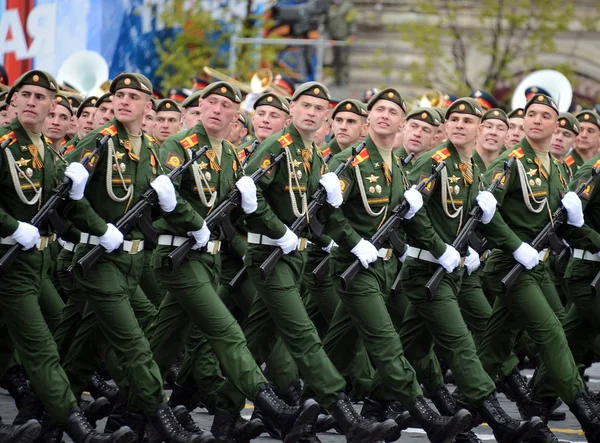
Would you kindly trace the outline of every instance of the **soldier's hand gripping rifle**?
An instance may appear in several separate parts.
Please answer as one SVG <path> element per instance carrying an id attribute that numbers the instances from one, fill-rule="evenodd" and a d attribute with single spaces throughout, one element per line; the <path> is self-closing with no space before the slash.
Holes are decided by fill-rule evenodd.
<path id="1" fill-rule="evenodd" d="M 561 226 L 563 226 L 567 219 L 568 213 L 564 206 L 561 205 L 552 215 L 548 223 L 534 239 L 530 245 L 539 252 L 548 247 L 552 249 L 559 255 L 566 246 L 559 237 L 557 232 Z M 521 263 L 516 263 L 501 281 L 504 291 L 504 295 L 508 295 L 512 286 L 518 278 L 524 267 Z M 574 192 L 579 197 L 585 190 L 596 178 L 600 171 L 600 166 L 592 170 L 591 175 L 586 182 L 580 184 Z"/>
<path id="2" fill-rule="evenodd" d="M 400 238 L 397 233 L 398 228 L 411 208 L 406 198 L 391 211 L 391 214 L 370 239 L 370 243 L 377 249 L 382 248 L 387 242 L 391 243 L 395 251 L 401 252 L 404 248 L 405 244 Z M 340 276 L 343 290 L 348 290 L 352 285 L 362 266 L 360 260 L 356 259 Z M 442 161 L 435 168 L 432 174 L 426 179 L 422 181 L 416 186 L 416 190 L 423 193 L 445 167 L 446 163 Z"/>
<path id="3" fill-rule="evenodd" d="M 31 220 L 29 223 L 39 229 L 46 223 L 50 223 L 59 236 L 62 234 L 63 226 L 62 220 L 57 211 L 67 197 L 72 185 L 72 180 L 66 176 L 62 182 L 55 187 L 51 196 Z M 22 249 L 21 244 L 14 244 L 0 259 L 0 279 L 2 278 L 15 261 Z M 90 154 L 85 156 L 80 162 L 84 167 L 98 154 L 99 154 L 110 137 L 108 133 L 102 139 L 97 139 L 95 148 Z"/>
<path id="4" fill-rule="evenodd" d="M 230 218 L 230 212 L 241 204 L 241 193 L 238 188 L 234 186 L 225 200 L 213 211 L 206 217 L 205 222 L 207 227 L 211 232 L 220 224 L 226 237 L 230 242 L 236 234 L 236 230 L 231 223 Z M 182 244 L 174 249 L 168 256 L 168 266 L 171 271 L 176 271 L 197 242 L 191 237 Z M 285 157 L 285 152 L 282 152 L 272 160 L 268 166 L 256 170 L 250 177 L 255 184 L 268 172 Z"/>
<path id="5" fill-rule="evenodd" d="M 145 233 L 140 225 L 143 221 L 151 207 L 158 204 L 158 196 L 154 188 L 150 187 L 144 193 L 138 202 L 119 219 L 115 225 L 123 234 L 126 234 L 137 225 L 145 236 L 150 234 L 146 229 Z M 106 250 L 102 245 L 96 245 L 84 256 L 78 260 L 77 265 L 84 277 L 96 264 Z M 174 182 L 208 150 L 210 146 L 205 146 L 193 152 L 192 156 L 184 163 L 172 170 L 168 175 L 169 179 Z M 150 226 L 153 236 L 155 233 Z"/>
<path id="6" fill-rule="evenodd" d="M 469 242 L 475 230 L 481 221 L 484 212 L 477 203 L 472 210 L 469 218 L 455 239 L 452 245 L 461 255 L 465 255 L 468 251 Z M 425 286 L 428 293 L 429 299 L 433 299 L 446 271 L 440 265 Z M 492 194 L 503 181 L 516 161 L 516 157 L 512 156 L 505 162 L 503 172 L 494 178 L 487 189 Z"/>
<path id="7" fill-rule="evenodd" d="M 319 188 L 315 192 L 312 197 L 305 214 L 297 218 L 290 227 L 290 230 L 299 237 L 306 229 L 309 225 L 314 234 L 319 238 L 323 232 L 323 226 L 317 219 L 317 214 L 324 204 L 327 197 L 327 192 L 323 186 L 319 184 Z M 260 275 L 263 282 L 267 279 L 274 267 L 284 254 L 281 248 L 276 248 L 260 266 Z M 352 148 L 352 153 L 347 160 L 339 165 L 334 172 L 339 177 L 351 164 L 365 147 L 367 143 L 361 142 Z"/>

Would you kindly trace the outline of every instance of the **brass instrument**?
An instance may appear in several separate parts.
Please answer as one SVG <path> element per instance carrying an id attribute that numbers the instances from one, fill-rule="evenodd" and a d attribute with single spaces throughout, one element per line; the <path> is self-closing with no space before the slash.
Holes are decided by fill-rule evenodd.
<path id="1" fill-rule="evenodd" d="M 568 112 L 573 98 L 573 89 L 568 79 L 561 73 L 555 70 L 547 69 L 543 69 L 534 72 L 525 77 L 517 86 L 513 94 L 511 102 L 512 110 L 524 107 L 527 101 L 525 91 L 529 88 L 534 87 L 541 88 L 549 93 L 558 106 L 560 112 Z"/>

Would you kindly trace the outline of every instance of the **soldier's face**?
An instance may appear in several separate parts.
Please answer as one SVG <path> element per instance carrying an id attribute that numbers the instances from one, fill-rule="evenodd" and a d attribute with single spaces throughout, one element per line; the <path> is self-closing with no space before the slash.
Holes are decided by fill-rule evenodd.
<path id="1" fill-rule="evenodd" d="M 179 112 L 169 111 L 159 111 L 156 116 L 156 124 L 154 127 L 154 138 L 161 143 L 165 141 L 169 136 L 174 134 L 178 132 L 181 128 L 181 115 Z"/>
<path id="2" fill-rule="evenodd" d="M 331 125 L 328 118 L 326 118 L 321 127 L 315 133 L 314 138 L 313 140 L 315 144 L 319 147 L 323 146 L 326 142 L 326 137 L 330 134 L 331 130 Z"/>
<path id="3" fill-rule="evenodd" d="M 447 137 L 446 127 L 445 123 L 441 123 L 437 130 L 436 134 L 432 138 L 430 145 L 430 149 L 438 146 L 442 143 L 444 142 Z"/>
<path id="4" fill-rule="evenodd" d="M 505 141 L 508 130 L 508 125 L 501 120 L 495 119 L 487 119 L 480 125 L 478 134 L 477 145 L 482 147 L 484 150 L 492 152 L 499 152 Z"/>
<path id="5" fill-rule="evenodd" d="M 513 146 L 520 142 L 525 135 L 524 126 L 524 118 L 509 118 L 509 130 L 506 139 L 505 144 L 508 148 Z"/>
<path id="6" fill-rule="evenodd" d="M 46 117 L 43 133 L 54 142 L 60 140 L 67 134 L 71 121 L 71 113 L 63 106 L 58 105 L 49 113 L 47 119 Z"/>
<path id="7" fill-rule="evenodd" d="M 476 141 L 478 128 L 480 123 L 480 118 L 473 115 L 453 112 L 445 122 L 448 138 L 456 148 L 472 147 Z"/>
<path id="8" fill-rule="evenodd" d="M 366 126 L 366 118 L 358 116 L 357 114 L 350 112 L 337 112 L 333 120 L 332 125 L 333 133 L 340 147 L 344 149 L 353 145 L 360 141 L 360 137 Z"/>
<path id="9" fill-rule="evenodd" d="M 114 113 L 113 106 L 112 102 L 102 102 L 96 110 L 94 116 L 94 126 L 99 127 L 111 121 L 114 117 Z"/>
<path id="10" fill-rule="evenodd" d="M 239 111 L 239 105 L 228 98 L 220 95 L 212 94 L 202 100 L 201 107 L 201 113 L 200 120 L 207 131 L 212 136 L 218 138 L 223 138 L 228 135 L 232 122 L 236 119 Z"/>
<path id="11" fill-rule="evenodd" d="M 413 119 L 407 121 L 404 131 L 404 136 L 403 143 L 405 148 L 408 153 L 412 153 L 419 154 L 429 149 L 432 140 L 436 133 L 437 129 L 436 127 L 424 121 Z"/>
<path id="12" fill-rule="evenodd" d="M 48 90 L 39 86 L 29 85 L 24 85 L 19 91 L 15 93 L 15 101 L 17 113 L 20 123 L 31 126 L 36 126 L 38 132 L 42 129 L 46 118 L 51 110 L 57 106 L 54 100 L 54 94 Z"/>
<path id="13" fill-rule="evenodd" d="M 2 126 L 6 125 L 10 123 L 10 121 L 8 118 L 8 111 L 9 110 L 5 109 L 1 111 L 0 112 L 0 126 Z"/>
<path id="14" fill-rule="evenodd" d="M 94 129 L 94 114 L 96 110 L 94 107 L 85 107 L 81 112 L 79 117 L 77 120 L 77 124 L 78 134 L 80 138 L 81 138 Z"/>
<path id="15" fill-rule="evenodd" d="M 303 95 L 291 103 L 290 109 L 290 113 L 294 126 L 305 135 L 313 136 L 323 125 L 327 116 L 329 104 L 327 100 L 311 96 Z"/>
<path id="16" fill-rule="evenodd" d="M 236 120 L 231 123 L 231 128 L 227 137 L 226 138 L 229 142 L 236 146 L 241 142 L 242 138 L 245 137 L 248 132 L 246 128 L 240 121 Z"/>
<path id="17" fill-rule="evenodd" d="M 142 122 L 142 130 L 146 133 L 152 135 L 153 135 L 156 126 L 156 122 L 157 112 L 152 109 L 150 109 L 144 116 Z"/>
<path id="18" fill-rule="evenodd" d="M 199 105 L 194 107 L 190 107 L 186 108 L 183 112 L 183 123 L 186 129 L 191 129 L 200 119 L 201 113 Z"/>
<path id="19" fill-rule="evenodd" d="M 142 122 L 144 116 L 152 107 L 149 96 L 142 92 L 132 88 L 123 88 L 116 91 L 113 97 L 113 107 L 116 119 L 122 123 Z"/>
<path id="20" fill-rule="evenodd" d="M 550 150 L 551 154 L 559 158 L 563 157 L 567 154 L 569 150 L 575 146 L 576 136 L 573 132 L 567 129 L 558 128 L 554 133 L 552 137 L 551 142 Z"/>
<path id="21" fill-rule="evenodd" d="M 580 122 L 581 130 L 579 134 L 576 139 L 576 148 L 579 150 L 593 152 L 595 156 L 595 154 L 600 146 L 600 130 L 595 124 L 586 122 Z"/>
<path id="22" fill-rule="evenodd" d="M 252 123 L 255 133 L 256 138 L 261 142 L 273 134 L 283 129 L 289 123 L 289 115 L 280 109 L 267 105 L 262 105 L 257 107 L 253 116 L 252 117 Z"/>
<path id="23" fill-rule="evenodd" d="M 398 104 L 387 100 L 378 100 L 373 106 L 369 112 L 368 122 L 369 122 L 370 131 L 380 136 L 387 137 L 395 137 L 404 124 L 404 113 Z"/>
<path id="24" fill-rule="evenodd" d="M 553 133 L 557 128 L 557 124 L 558 114 L 555 112 L 548 106 L 540 104 L 533 104 L 528 107 L 524 120 L 524 130 L 527 137 L 533 141 L 539 142 L 550 141 Z"/>

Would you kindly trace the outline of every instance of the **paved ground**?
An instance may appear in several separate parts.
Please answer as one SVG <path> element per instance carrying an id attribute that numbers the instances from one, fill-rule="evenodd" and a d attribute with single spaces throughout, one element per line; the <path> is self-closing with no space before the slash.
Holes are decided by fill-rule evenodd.
<path id="1" fill-rule="evenodd" d="M 567 412 L 567 420 L 558 422 L 550 422 L 550 426 L 561 442 L 585 442 L 586 440 L 577 421 L 564 405 L 559 409 Z M 11 422 L 15 414 L 14 403 L 5 391 L 0 389 L 0 414 L 6 422 Z M 402 437 L 399 441 L 407 443 L 428 442 L 423 430 L 410 428 L 402 433 Z M 590 378 L 589 386 L 594 391 L 600 391 L 600 364 L 596 364 L 586 372 Z M 197 410 L 192 413 L 194 418 L 203 428 L 210 429 L 212 417 L 203 410 Z M 481 426 L 474 430 L 483 442 L 495 442 L 494 438 L 488 426 Z M 320 440 L 324 443 L 345 443 L 345 438 L 334 433 L 319 434 Z M 518 413 L 515 405 L 507 400 L 504 396 L 500 395 L 500 403 L 511 416 L 518 417 Z M 252 405 L 248 403 L 243 413 L 245 417 L 249 418 L 252 412 Z M 256 439 L 257 442 L 274 442 L 264 433 L 260 438 Z M 524 371 L 527 376 L 531 376 L 531 371 Z M 362 404 L 356 404 L 355 406 L 359 411 Z M 71 439 L 65 439 L 65 443 L 71 443 Z M 104 423 L 102 421 L 99 427 L 103 427 Z"/>

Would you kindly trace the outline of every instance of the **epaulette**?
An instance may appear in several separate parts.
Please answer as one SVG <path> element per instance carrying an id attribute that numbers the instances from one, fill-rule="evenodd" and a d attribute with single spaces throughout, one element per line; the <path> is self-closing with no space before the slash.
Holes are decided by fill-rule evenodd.
<path id="1" fill-rule="evenodd" d="M 278 138 L 278 141 L 282 147 L 283 148 L 284 148 L 292 144 L 293 142 L 291 135 L 288 133 L 285 134 Z"/>
<path id="2" fill-rule="evenodd" d="M 71 145 L 67 147 L 67 148 L 64 153 L 63 151 L 63 156 L 67 155 L 68 154 L 74 150 L 76 145 L 72 144 Z"/>
<path id="3" fill-rule="evenodd" d="M 322 156 L 325 158 L 326 158 L 331 155 L 331 148 L 329 147 L 327 147 L 321 151 Z"/>
<path id="4" fill-rule="evenodd" d="M 52 145 L 53 143 L 51 139 L 50 139 L 46 136 L 44 136 L 44 139 L 45 143 L 50 144 L 48 145 Z"/>
<path id="5" fill-rule="evenodd" d="M 109 135 L 112 137 L 116 136 L 118 132 L 116 127 L 115 125 L 111 125 L 99 131 L 99 133 L 103 136 Z"/>
<path id="6" fill-rule="evenodd" d="M 193 134 L 184 138 L 179 142 L 181 146 L 185 149 L 189 149 L 197 145 L 198 143 L 197 134 Z"/>
<path id="7" fill-rule="evenodd" d="M 515 149 L 508 154 L 509 157 L 515 157 L 518 159 L 524 157 L 525 154 L 524 153 L 521 147 L 519 147 Z"/>
<path id="8" fill-rule="evenodd" d="M 598 160 L 594 163 L 593 168 L 594 169 L 598 168 L 600 165 L 600 159 Z"/>
<path id="9" fill-rule="evenodd" d="M 247 153 L 245 149 L 242 149 L 237 152 L 237 157 L 239 161 L 243 162 L 247 156 Z"/>
<path id="10" fill-rule="evenodd" d="M 12 138 L 12 140 L 9 146 L 17 142 L 17 138 L 14 132 L 15 131 L 11 131 L 1 137 L 0 138 L 0 143 L 2 143 L 10 138 Z"/>
<path id="11" fill-rule="evenodd" d="M 355 158 L 351 163 L 352 166 L 355 166 L 370 158 L 369 154 L 367 149 L 363 149 Z"/>
<path id="12" fill-rule="evenodd" d="M 437 163 L 439 163 L 451 156 L 450 152 L 449 151 L 445 146 L 444 148 L 435 152 L 433 156 L 430 158 Z"/>
<path id="13" fill-rule="evenodd" d="M 148 141 L 155 143 L 156 143 L 156 139 L 152 136 L 148 134 L 145 133 L 144 135 L 147 137 Z"/>
<path id="14" fill-rule="evenodd" d="M 575 162 L 575 160 L 572 155 L 570 155 L 565 158 L 564 163 L 569 167 L 571 167 Z"/>

